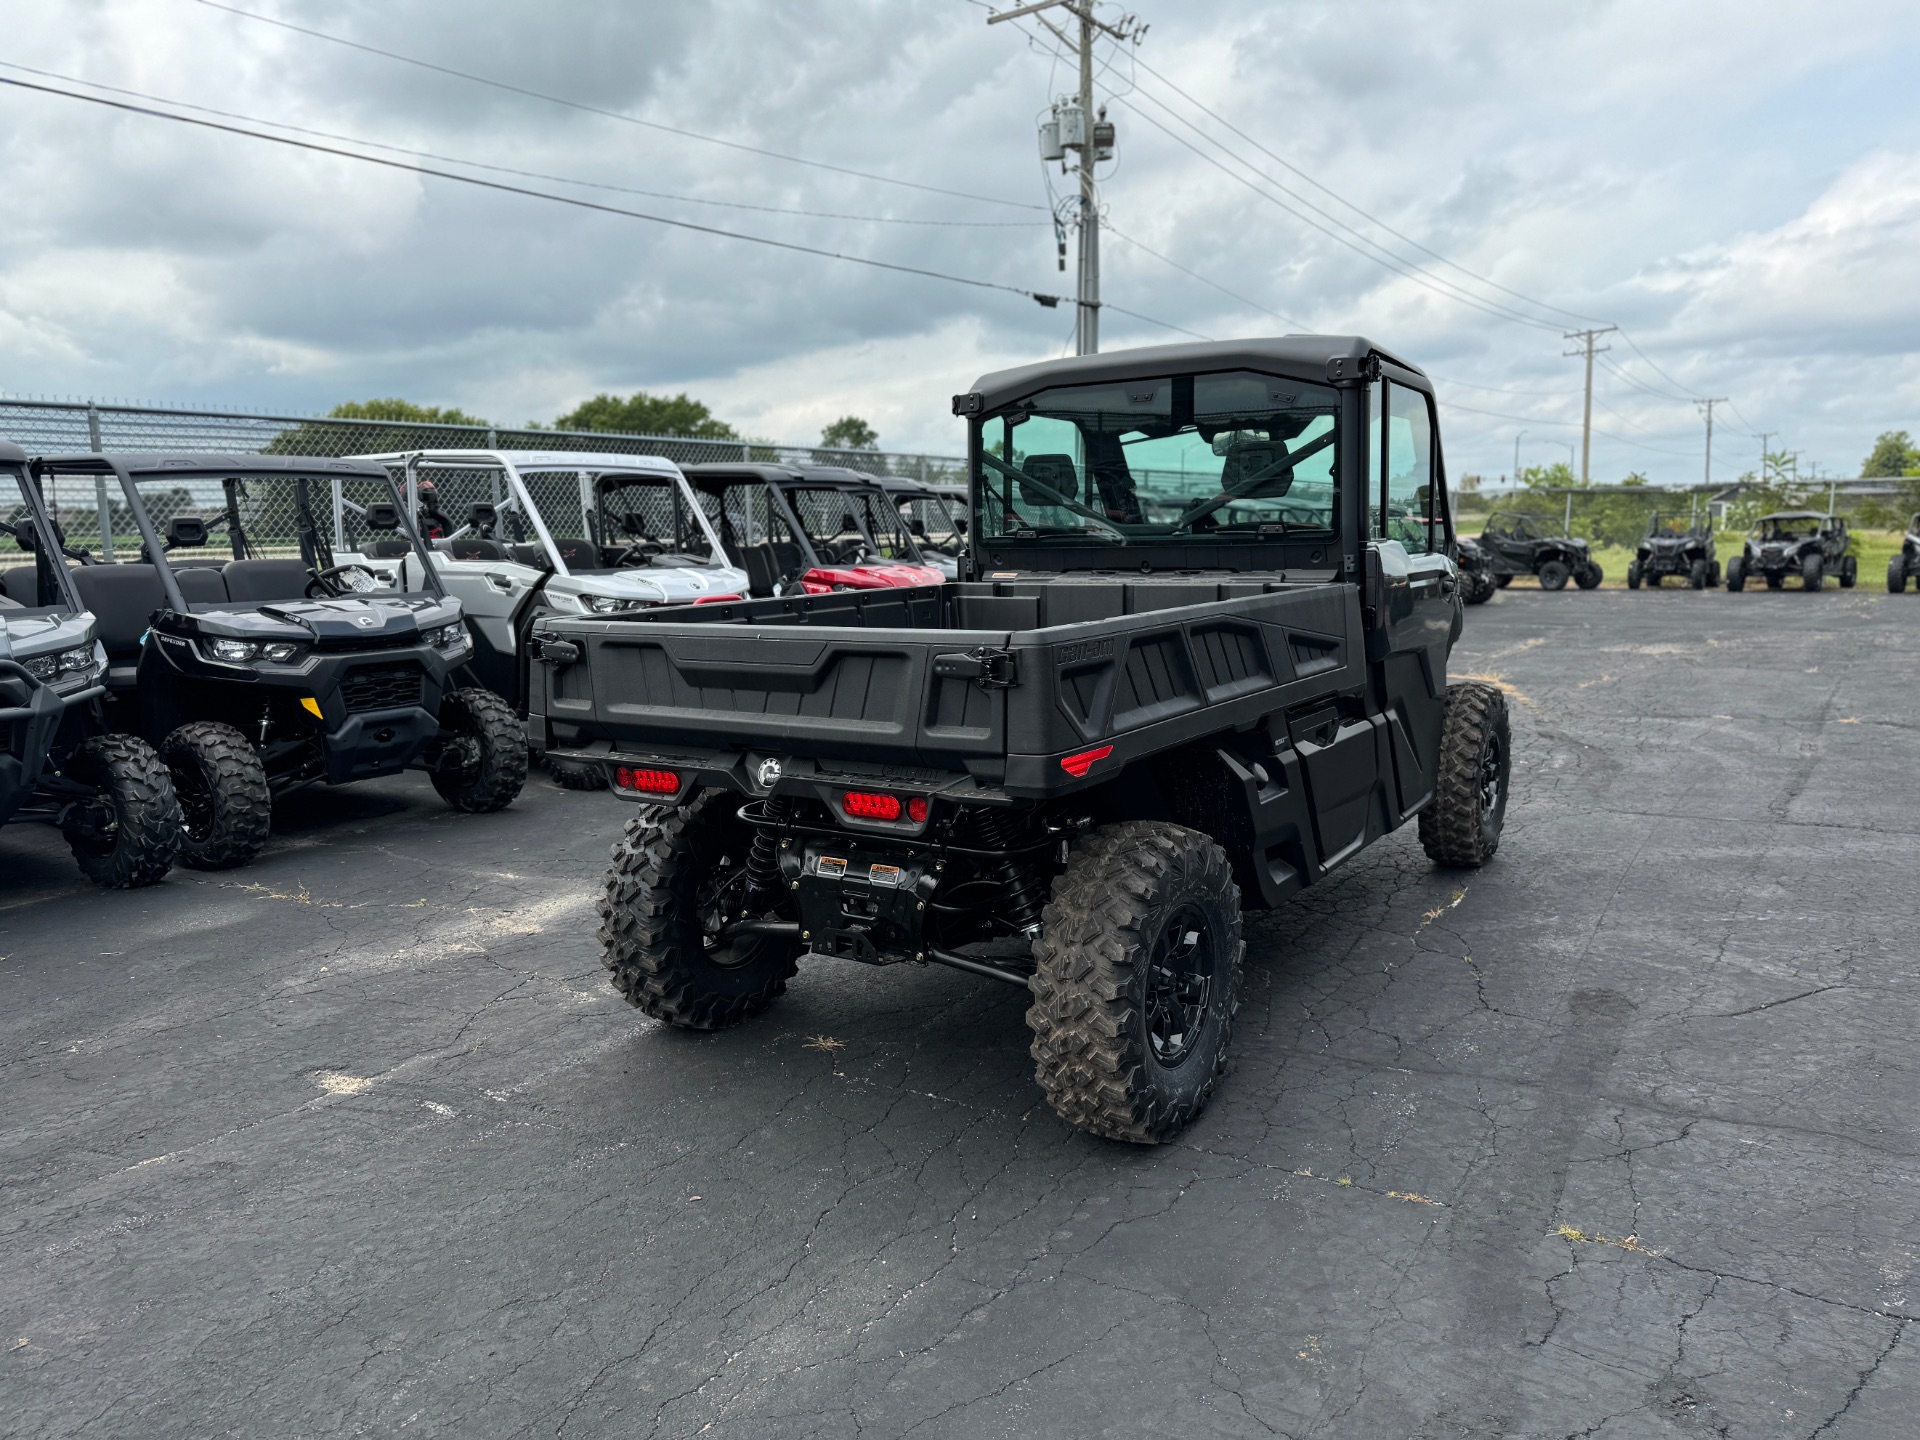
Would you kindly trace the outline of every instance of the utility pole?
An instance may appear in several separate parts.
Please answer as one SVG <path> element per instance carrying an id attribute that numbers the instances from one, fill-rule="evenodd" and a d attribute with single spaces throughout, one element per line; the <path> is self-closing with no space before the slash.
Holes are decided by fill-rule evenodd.
<path id="1" fill-rule="evenodd" d="M 1516 434 L 1514 445 L 1514 463 L 1512 477 L 1515 485 L 1519 485 L 1520 475 L 1520 445 L 1522 438 L 1529 432 L 1523 429 Z"/>
<path id="2" fill-rule="evenodd" d="M 1563 352 L 1568 356 L 1585 356 L 1585 394 L 1580 477 L 1583 488 L 1589 483 L 1590 463 L 1591 420 L 1594 358 L 1597 353 L 1604 353 L 1612 347 L 1595 347 L 1595 341 L 1598 336 L 1616 331 L 1618 327 L 1612 325 L 1567 333 L 1563 338 L 1582 341 L 1582 349 Z"/>
<path id="3" fill-rule="evenodd" d="M 1053 119 L 1042 125 L 1041 150 L 1043 160 L 1063 159 L 1065 149 L 1076 150 L 1079 182 L 1076 320 L 1076 354 L 1096 354 L 1099 345 L 1100 271 L 1095 163 L 1112 157 L 1114 126 L 1095 112 L 1093 92 L 1093 45 L 1097 31 L 1119 42 L 1139 43 L 1147 29 L 1130 14 L 1114 25 L 1095 17 L 1092 0 L 1037 0 L 987 17 L 989 25 L 1031 16 L 1073 52 L 1078 58 L 1078 91 L 1073 103 L 1054 105 Z M 1038 12 L 1061 7 L 1078 20 L 1077 40 Z"/>
<path id="4" fill-rule="evenodd" d="M 1767 480 L 1768 441 L 1782 432 L 1760 432 L 1758 437 L 1761 442 L 1761 464 L 1758 474 L 1760 483 L 1765 484 Z"/>
<path id="5" fill-rule="evenodd" d="M 1706 450 L 1704 480 L 1706 487 L 1710 490 L 1712 486 L 1711 469 L 1713 426 L 1713 409 L 1716 404 L 1729 403 L 1726 397 L 1695 399 L 1696 407 L 1702 410 L 1705 416 L 1706 434 Z"/>

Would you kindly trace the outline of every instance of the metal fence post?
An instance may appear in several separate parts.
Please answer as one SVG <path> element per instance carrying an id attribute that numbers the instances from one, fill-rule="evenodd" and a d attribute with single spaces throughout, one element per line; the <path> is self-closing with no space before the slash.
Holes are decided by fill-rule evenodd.
<path id="1" fill-rule="evenodd" d="M 95 475 L 96 502 L 101 541 L 101 549 L 104 560 L 111 563 L 115 560 L 112 533 L 111 509 L 109 501 L 105 474 Z M 103 453 L 103 447 L 99 414 L 96 406 L 90 402 L 87 408 L 88 428 L 91 452 L 97 454 Z"/>

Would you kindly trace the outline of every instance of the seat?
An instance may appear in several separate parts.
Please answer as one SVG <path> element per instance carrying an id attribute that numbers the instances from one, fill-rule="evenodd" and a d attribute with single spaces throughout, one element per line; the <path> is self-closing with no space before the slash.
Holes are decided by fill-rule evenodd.
<path id="1" fill-rule="evenodd" d="M 38 606 L 38 578 L 36 565 L 13 566 L 0 574 L 0 588 L 11 601 L 20 606 L 30 608 Z"/>
<path id="2" fill-rule="evenodd" d="M 549 571 L 551 567 L 544 547 L 536 543 L 516 543 L 511 546 L 511 557 L 515 562 Z"/>
<path id="3" fill-rule="evenodd" d="M 175 578 L 184 599 L 190 604 L 219 604 L 228 602 L 230 598 L 221 568 L 201 565 L 176 569 Z"/>
<path id="4" fill-rule="evenodd" d="M 306 597 L 307 588 L 313 577 L 303 561 L 296 559 L 256 559 L 231 561 L 222 570 L 229 599 L 233 603 L 248 604 L 301 599 Z"/>
<path id="5" fill-rule="evenodd" d="M 773 588 L 781 573 L 771 543 L 763 542 L 742 549 L 739 553 L 739 563 L 748 576 L 749 595 L 755 598 L 771 597 Z"/>
<path id="6" fill-rule="evenodd" d="M 5 609 L 26 608 L 19 602 L 0 592 L 0 609 Z"/>
<path id="7" fill-rule="evenodd" d="M 599 547 L 587 539 L 574 537 L 553 537 L 553 543 L 563 562 L 571 568 L 599 568 L 601 563 Z"/>
<path id="8" fill-rule="evenodd" d="M 504 547 L 496 541 L 481 537 L 462 537 L 447 541 L 447 552 L 451 559 L 459 561 L 503 561 L 507 559 L 507 553 Z"/>
<path id="9" fill-rule="evenodd" d="M 402 558 L 412 553 L 412 544 L 404 538 L 384 538 L 374 540 L 364 547 L 363 553 L 371 558 L 386 559 Z"/>
<path id="10" fill-rule="evenodd" d="M 800 545 L 791 541 L 775 541 L 768 542 L 775 562 L 775 578 L 798 572 L 805 568 L 805 555 Z"/>
<path id="11" fill-rule="evenodd" d="M 150 563 L 80 566 L 71 572 L 81 600 L 96 619 L 97 637 L 105 648 L 110 662 L 109 681 L 131 683 L 131 666 L 138 658 L 142 636 L 147 632 L 152 614 L 168 602 L 156 570 Z M 125 667 L 126 674 L 114 674 L 115 669 Z"/>

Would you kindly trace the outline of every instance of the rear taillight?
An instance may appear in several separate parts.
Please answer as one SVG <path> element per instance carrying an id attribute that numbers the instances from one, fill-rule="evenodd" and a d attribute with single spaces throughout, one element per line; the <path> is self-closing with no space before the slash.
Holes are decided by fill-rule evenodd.
<path id="1" fill-rule="evenodd" d="M 1065 771 L 1075 778 L 1085 777 L 1094 763 L 1111 756 L 1114 746 L 1108 745 L 1063 758 L 1060 763 Z"/>
<path id="2" fill-rule="evenodd" d="M 888 821 L 898 820 L 902 813 L 902 803 L 898 797 L 888 794 L 865 792 L 846 792 L 843 797 L 843 810 L 852 818 Z"/>
<path id="3" fill-rule="evenodd" d="M 737 594 L 720 594 L 696 598 L 693 603 L 699 605 L 737 601 L 743 598 Z"/>
<path id="4" fill-rule="evenodd" d="M 929 809 L 928 801 L 921 797 L 913 797 L 907 801 L 907 812 L 910 819 L 915 823 L 924 823 L 928 817 Z"/>
<path id="5" fill-rule="evenodd" d="M 649 794 L 670 795 L 677 793 L 681 787 L 680 777 L 674 772 L 660 769 L 619 766 L 614 769 L 614 783 L 620 789 Z"/>

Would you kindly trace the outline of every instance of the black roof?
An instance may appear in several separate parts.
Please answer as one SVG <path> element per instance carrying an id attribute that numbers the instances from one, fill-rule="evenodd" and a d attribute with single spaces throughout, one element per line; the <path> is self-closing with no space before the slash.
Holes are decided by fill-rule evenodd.
<path id="1" fill-rule="evenodd" d="M 1825 513 L 1806 510 L 1775 512 L 1758 517 L 1754 523 L 1758 524 L 1776 520 L 1803 519 L 1829 520 L 1837 517 Z"/>
<path id="2" fill-rule="evenodd" d="M 69 471 L 111 472 L 117 469 L 133 474 L 239 475 L 302 474 L 351 475 L 385 480 L 389 476 L 384 466 L 329 457 L 268 455 L 250 452 L 112 452 L 104 454 L 83 452 L 35 457 L 37 464 Z"/>
<path id="3" fill-rule="evenodd" d="M 25 453 L 19 446 L 4 440 L 0 440 L 0 463 L 24 464 L 27 458 Z"/>
<path id="4" fill-rule="evenodd" d="M 878 477 L 846 467 L 823 465 L 792 465 L 742 462 L 704 462 L 684 467 L 683 472 L 695 485 L 702 478 L 724 479 L 731 478 L 759 479 L 771 483 L 868 489 L 882 483 Z"/>
<path id="5" fill-rule="evenodd" d="M 1143 378 L 1167 374 L 1236 369 L 1275 371 L 1325 383 L 1333 360 L 1361 361 L 1372 354 L 1414 377 L 1421 389 L 1432 389 L 1423 371 L 1359 336 L 1292 335 L 1279 337 L 1184 343 L 1131 349 L 1046 361 L 984 375 L 972 386 L 984 409 L 994 409 L 1032 393 L 1055 386 Z"/>

